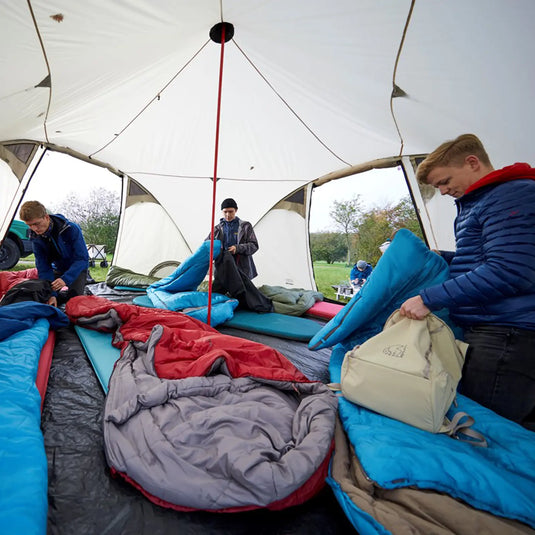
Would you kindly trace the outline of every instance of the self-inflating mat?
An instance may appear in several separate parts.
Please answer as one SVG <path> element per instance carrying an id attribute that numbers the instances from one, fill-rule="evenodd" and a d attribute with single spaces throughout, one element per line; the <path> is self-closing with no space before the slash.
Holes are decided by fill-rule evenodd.
<path id="1" fill-rule="evenodd" d="M 335 317 L 342 309 L 344 305 L 340 304 L 323 301 L 318 301 L 310 308 L 305 312 L 305 315 L 308 316 L 322 319 L 329 320 Z"/>
<path id="2" fill-rule="evenodd" d="M 259 313 L 243 310 L 237 310 L 232 318 L 223 324 L 225 326 L 268 335 L 289 339 L 307 342 L 322 329 L 323 325 L 313 320 L 305 318 L 276 313 Z"/>
<path id="3" fill-rule="evenodd" d="M 68 301 L 66 309 L 72 321 L 80 327 L 96 329 L 113 334 L 113 344 L 122 351 L 110 378 L 104 416 L 104 437 L 106 457 L 113 473 L 124 478 L 156 504 L 180 510 L 202 509 L 209 511 L 235 512 L 261 508 L 278 510 L 304 502 L 316 494 L 324 485 L 333 441 L 337 398 L 323 383 L 309 380 L 279 352 L 262 344 L 223 334 L 202 322 L 183 314 L 161 309 L 140 307 L 91 296 L 79 296 Z"/>
<path id="4" fill-rule="evenodd" d="M 39 362 L 49 337 L 49 330 L 67 326 L 69 320 L 60 310 L 45 304 L 30 302 L 22 302 L 0 307 L 0 520 L 0 534 L 46 534 L 47 504 L 47 463 L 41 429 L 41 396 L 36 384 Z"/>
<path id="5" fill-rule="evenodd" d="M 93 367 L 103 389 L 107 394 L 109 380 L 114 367 L 117 360 L 120 356 L 120 350 L 112 345 L 112 334 L 79 327 L 75 325 L 75 330 Z"/>
<path id="6" fill-rule="evenodd" d="M 37 373 L 35 382 L 41 397 L 41 409 L 43 405 L 47 387 L 56 336 L 55 331 L 49 330 L 48 338 L 47 339 L 41 350 Z"/>
<path id="7" fill-rule="evenodd" d="M 294 340 L 307 342 L 322 328 L 322 324 L 310 319 L 276 313 L 260 313 L 244 310 L 235 310 L 238 302 L 220 294 L 212 294 L 212 326 L 221 325 L 227 327 Z M 189 308 L 195 304 L 199 304 L 197 295 L 204 296 L 203 303 L 207 302 L 207 292 L 185 292 L 180 295 L 175 293 L 175 303 L 182 297 L 182 308 L 178 309 L 188 315 L 205 322 L 207 321 L 207 308 Z M 133 299 L 133 304 L 150 308 L 156 308 L 148 296 L 138 296 Z"/>

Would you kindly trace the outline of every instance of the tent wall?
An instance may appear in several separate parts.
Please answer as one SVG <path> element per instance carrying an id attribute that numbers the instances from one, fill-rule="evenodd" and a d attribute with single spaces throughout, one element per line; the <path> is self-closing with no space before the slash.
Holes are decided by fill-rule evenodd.
<path id="1" fill-rule="evenodd" d="M 140 274 L 153 274 L 156 267 L 163 263 L 176 266 L 193 252 L 169 215 L 153 196 L 147 192 L 134 181 L 130 179 L 123 183 L 123 200 L 122 213 L 113 264 Z M 158 276 L 163 276 L 160 271 Z"/>
<path id="2" fill-rule="evenodd" d="M 291 238 L 297 239 L 306 224 L 289 214 L 265 214 L 291 193 L 321 177 L 379 159 L 427 153 L 445 140 L 469 131 L 478 134 L 486 146 L 495 167 L 534 159 L 531 126 L 535 121 L 532 90 L 535 85 L 535 65 L 530 56 L 535 47 L 535 3 L 531 0 L 450 0 L 306 0 L 196 0 L 135 0 L 112 2 L 59 0 L 0 3 L 0 70 L 4 74 L 0 94 L 0 142 L 23 139 L 56 146 L 108 166 L 133 179 L 158 202 L 152 207 L 125 206 L 117 260 L 147 270 L 149 262 L 138 258 L 141 246 L 150 262 L 164 256 L 179 256 L 197 248 L 211 228 L 216 120 L 221 45 L 209 39 L 211 27 L 223 20 L 234 25 L 234 36 L 224 47 L 216 206 L 228 195 L 238 200 L 239 216 L 253 223 L 262 237 L 259 261 L 270 271 L 262 255 L 277 254 L 267 223 L 291 218 Z M 22 191 L 3 168 L 0 189 L 5 195 L 0 204 L 2 228 L 13 214 Z M 445 216 L 434 200 L 419 208 L 433 227 Z M 432 240 L 440 247 L 452 238 L 437 229 Z M 151 246 L 159 238 L 168 242 L 156 254 Z M 294 251 L 298 265 L 308 244 Z M 303 283 L 306 287 L 308 266 L 302 265 Z M 286 273 L 281 279 L 302 280 Z M 148 240 L 139 242 L 141 228 Z"/>
<path id="3" fill-rule="evenodd" d="M 451 251 L 455 250 L 455 244 L 454 227 L 452 223 L 456 215 L 456 208 L 453 197 L 448 196 L 442 196 L 439 191 L 431 186 L 419 184 L 416 179 L 415 172 L 418 164 L 422 158 L 414 158 L 404 157 L 401 162 L 422 227 L 429 247 L 433 249 Z"/>
<path id="4" fill-rule="evenodd" d="M 0 241 L 5 236 L 12 220 L 17 216 L 15 212 L 34 171 L 44 151 L 44 147 L 40 147 L 37 143 L 23 141 L 0 144 Z"/>
<path id="5" fill-rule="evenodd" d="M 255 227 L 255 232 L 259 241 L 260 247 L 254 258 L 259 274 L 254 281 L 257 286 L 264 284 L 316 290 L 316 285 L 311 261 L 308 225 L 311 199 L 312 183 L 295 192 L 281 201 L 260 220 Z"/>

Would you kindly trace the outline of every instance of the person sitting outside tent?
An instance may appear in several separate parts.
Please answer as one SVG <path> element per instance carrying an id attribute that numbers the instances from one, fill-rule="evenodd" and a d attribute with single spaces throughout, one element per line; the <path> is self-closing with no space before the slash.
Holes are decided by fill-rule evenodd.
<path id="1" fill-rule="evenodd" d="M 86 244 L 79 226 L 59 214 L 49 215 L 44 205 L 37 201 L 27 201 L 21 206 L 19 214 L 21 219 L 30 227 L 30 233 L 39 279 L 50 280 L 53 294 L 48 303 L 54 306 L 62 305 L 74 296 L 83 295 L 87 279 L 89 258 Z M 64 287 L 68 287 L 66 291 L 61 291 Z"/>
<path id="2" fill-rule="evenodd" d="M 360 288 L 366 281 L 371 274 L 373 270 L 372 265 L 368 263 L 364 260 L 360 260 L 356 263 L 355 263 L 350 273 L 350 281 L 354 288 Z"/>
<path id="3" fill-rule="evenodd" d="M 252 256 L 259 248 L 257 239 L 252 226 L 248 221 L 244 221 L 237 217 L 238 206 L 235 200 L 230 197 L 222 201 L 221 208 L 223 216 L 218 224 L 214 227 L 214 239 L 222 242 L 223 251 L 227 251 L 233 256 L 236 263 L 242 272 L 251 280 L 258 275 Z M 207 239 L 211 239 L 209 235 Z"/>
<path id="4" fill-rule="evenodd" d="M 402 315 L 420 320 L 432 312 L 448 307 L 451 320 L 464 329 L 464 340 L 469 344 L 459 390 L 464 395 L 531 430 L 535 430 L 535 268 L 535 169 L 526 163 L 516 163 L 495 171 L 481 141 L 474 134 L 464 134 L 439 146 L 417 168 L 419 182 L 437 187 L 442 194 L 454 197 L 458 212 L 455 224 L 456 252 L 439 252 L 450 265 L 450 278 L 444 283 L 427 288 L 403 303 L 400 310 Z"/>

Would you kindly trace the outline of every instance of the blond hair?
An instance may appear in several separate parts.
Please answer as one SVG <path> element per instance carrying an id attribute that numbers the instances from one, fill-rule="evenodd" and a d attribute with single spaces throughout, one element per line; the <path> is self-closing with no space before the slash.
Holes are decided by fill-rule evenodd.
<path id="1" fill-rule="evenodd" d="M 476 135 L 472 134 L 463 134 L 452 140 L 443 143 L 426 157 L 419 165 L 416 174 L 417 180 L 423 184 L 428 184 L 428 176 L 431 171 L 437 167 L 458 166 L 462 166 L 467 156 L 474 155 L 486 166 L 492 166 L 489 157 L 482 143 Z"/>
<path id="2" fill-rule="evenodd" d="M 27 201 L 21 205 L 20 209 L 19 214 L 20 219 L 24 221 L 31 221 L 35 219 L 41 218 L 46 216 L 48 212 L 43 204 L 38 201 Z"/>

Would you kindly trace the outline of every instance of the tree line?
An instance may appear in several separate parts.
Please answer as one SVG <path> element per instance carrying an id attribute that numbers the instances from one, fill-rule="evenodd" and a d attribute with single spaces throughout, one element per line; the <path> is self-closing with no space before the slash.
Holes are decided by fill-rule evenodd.
<path id="1" fill-rule="evenodd" d="M 396 205 L 387 205 L 366 210 L 362 206 L 360 194 L 347 201 L 334 201 L 329 213 L 339 231 L 334 232 L 330 231 L 311 233 L 310 238 L 312 261 L 324 261 L 328 263 L 345 261 L 348 266 L 361 259 L 375 266 L 381 255 L 379 246 L 392 236 L 397 229 L 406 228 L 423 239 L 423 234 L 413 205 L 409 196 L 402 198 Z"/>
<path id="2" fill-rule="evenodd" d="M 119 224 L 120 210 L 120 199 L 118 194 L 104 188 L 97 188 L 90 191 L 88 199 L 79 197 L 76 193 L 71 193 L 58 205 L 54 208 L 54 212 L 63 215 L 80 226 L 85 240 L 87 244 L 104 245 L 106 253 L 114 254 Z"/>
<path id="3" fill-rule="evenodd" d="M 363 210 L 360 194 L 349 200 L 334 202 L 329 213 L 338 230 L 333 232 L 329 231 L 310 233 L 310 240 L 312 260 L 330 263 L 342 261 L 349 266 L 361 258 L 375 266 L 381 255 L 379 246 L 390 237 L 398 228 L 407 228 L 423 239 L 423 235 L 415 210 L 409 197 L 402 198 L 397 204 Z M 120 199 L 117 193 L 103 188 L 98 188 L 91 191 L 88 198 L 81 198 L 75 193 L 70 193 L 54 210 L 80 225 L 87 244 L 105 245 L 106 253 L 114 253 L 119 225 L 120 209 Z"/>

